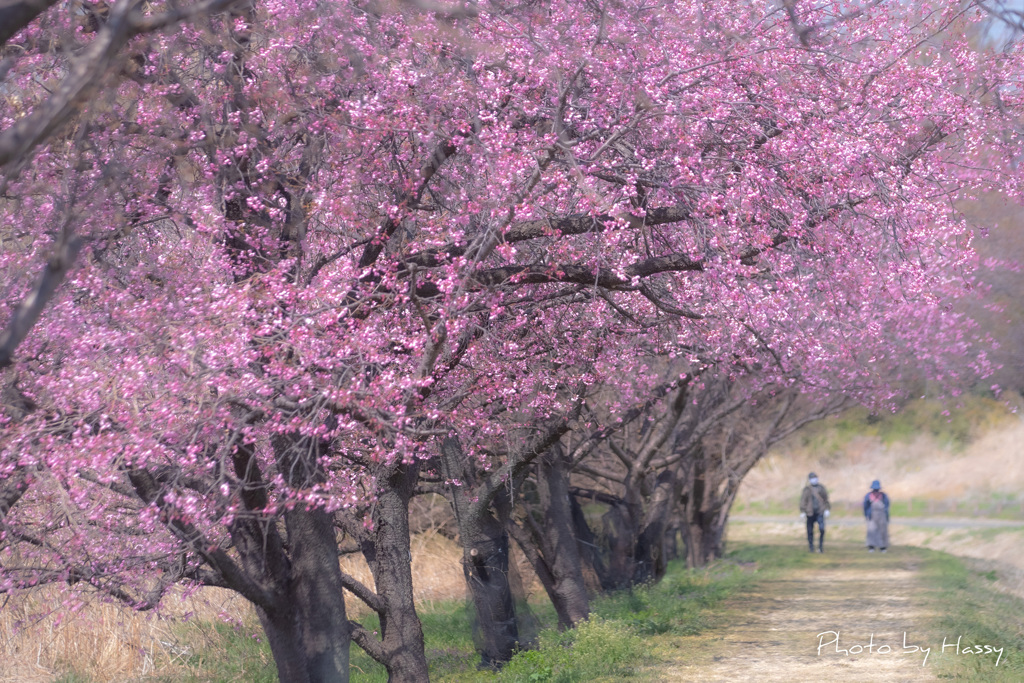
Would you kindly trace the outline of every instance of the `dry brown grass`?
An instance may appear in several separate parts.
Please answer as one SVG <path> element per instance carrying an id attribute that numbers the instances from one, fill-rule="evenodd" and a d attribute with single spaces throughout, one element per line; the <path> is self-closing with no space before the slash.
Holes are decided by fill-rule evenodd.
<path id="1" fill-rule="evenodd" d="M 414 597 L 418 605 L 440 600 L 462 599 L 465 595 L 465 583 L 461 566 L 461 551 L 457 544 L 437 533 L 427 532 L 414 536 L 411 544 Z M 341 569 L 369 587 L 373 587 L 373 579 L 369 568 L 361 555 L 352 555 L 342 558 Z M 366 614 L 369 609 L 356 598 L 347 594 L 346 606 L 356 617 Z"/>
<path id="2" fill-rule="evenodd" d="M 893 500 L 966 501 L 998 495 L 1017 497 L 1024 488 L 1024 460 L 1021 456 L 1021 448 L 1024 444 L 1024 421 L 1014 420 L 979 437 L 961 451 L 952 450 L 937 443 L 929 436 L 919 436 L 906 443 L 883 444 L 878 438 L 858 437 L 847 443 L 838 458 L 835 453 L 818 453 L 798 448 L 780 449 L 769 455 L 750 472 L 740 487 L 739 502 L 788 502 L 798 500 L 808 472 L 814 470 L 827 487 L 833 503 L 858 504 L 872 481 L 878 478 Z"/>
<path id="3" fill-rule="evenodd" d="M 228 615 L 237 620 L 250 620 L 253 615 L 246 602 L 227 590 L 206 589 L 186 598 L 180 595 L 168 597 L 160 613 L 138 613 L 124 606 L 97 601 L 87 602 L 72 611 L 61 606 L 67 594 L 55 586 L 8 597 L 0 610 L 0 681 L 20 682 L 49 681 L 68 672 L 75 672 L 96 681 L 124 681 L 148 676 L 176 673 L 183 650 L 174 627 L 187 619 L 212 620 Z"/>
<path id="4" fill-rule="evenodd" d="M 186 671 L 183 657 L 195 643 L 183 641 L 181 625 L 187 622 L 207 623 L 225 619 L 257 629 L 255 613 L 246 601 L 230 591 L 208 588 L 186 597 L 180 594 L 166 598 L 159 613 L 137 613 L 121 605 L 92 601 L 71 612 L 62 606 L 66 594 L 56 587 L 48 588 L 8 597 L 0 606 L 0 683 L 42 683 L 72 672 L 94 681 L 129 681 L 158 676 L 172 679 Z M 455 543 L 434 531 L 415 535 L 412 544 L 414 593 L 417 603 L 464 598 L 465 588 L 460 561 L 462 553 Z M 361 557 L 349 556 L 342 560 L 343 570 L 372 586 L 373 581 L 368 567 Z M 368 610 L 354 597 L 348 596 L 347 605 L 354 617 L 364 615 Z"/>

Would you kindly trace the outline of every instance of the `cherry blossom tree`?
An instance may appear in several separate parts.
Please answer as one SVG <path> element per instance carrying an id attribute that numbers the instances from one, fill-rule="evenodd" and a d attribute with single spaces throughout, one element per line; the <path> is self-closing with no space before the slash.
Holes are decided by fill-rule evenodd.
<path id="1" fill-rule="evenodd" d="M 283 681 L 345 681 L 352 638 L 401 681 L 425 681 L 427 670 L 409 566 L 408 503 L 422 477 L 445 488 L 460 518 L 467 577 L 493 575 L 507 556 L 499 509 L 510 488 L 571 431 L 590 433 L 583 405 L 595 386 L 612 387 L 601 411 L 612 420 L 648 400 L 663 382 L 664 357 L 696 367 L 758 367 L 763 384 L 841 384 L 853 394 L 879 390 L 872 365 L 909 347 L 922 356 L 956 352 L 985 367 L 948 302 L 960 294 L 972 257 L 969 232 L 955 202 L 991 188 L 1019 197 L 1014 124 L 1021 111 L 1018 52 L 980 53 L 969 48 L 961 30 L 984 16 L 972 4 L 910 7 L 882 2 L 850 14 L 844 6 L 730 2 L 487 4 L 446 9 L 409 4 L 261 0 L 166 33 L 124 38 L 133 65 L 76 132 L 38 141 L 34 161 L 8 180 L 2 200 L 4 317 L 33 289 L 33 268 L 71 233 L 82 241 L 79 261 L 3 370 L 0 457 L 0 590 L 18 590 L 53 581 L 90 587 L 140 608 L 154 606 L 174 583 L 229 587 L 255 605 Z M 4 127 L 21 125 L 25 105 L 49 98 L 42 58 L 15 61 L 7 78 L 20 89 L 0 110 Z M 343 575 L 337 563 L 339 526 L 359 540 L 375 574 L 372 588 Z M 346 618 L 345 589 L 382 615 L 379 637 Z M 29 52 L 48 37 L 50 14 L 41 14 L 6 44 Z M 491 661 L 506 659 L 513 633 L 497 633 Z M 72 68 L 59 52 L 54 74 Z M 95 18 L 101 34 L 114 19 Z"/>
<path id="2" fill-rule="evenodd" d="M 136 53 L 126 62 L 121 51 L 134 38 L 147 35 L 240 4 L 235 0 L 205 0 L 185 5 L 171 3 L 167 8 L 134 0 L 120 0 L 112 7 L 103 2 L 64 3 L 57 0 L 14 0 L 0 5 L 0 46 L 4 59 L 0 63 L 0 84 L 16 117 L 5 121 L 0 132 L 0 167 L 4 172 L 4 187 L 31 160 L 33 151 L 43 142 L 62 135 L 69 121 L 77 120 L 80 137 L 88 128 L 91 108 L 101 105 L 103 85 L 133 72 L 126 64 L 137 66 L 141 56 Z M 14 351 L 37 320 L 77 257 L 82 245 L 69 221 L 52 248 L 34 288 L 17 307 L 0 336 L 0 370 L 11 364 Z M 26 86 L 26 78 L 55 81 L 54 86 L 26 103 L 24 94 L 38 89 Z M 54 5 L 63 5 L 61 13 L 52 12 L 33 25 L 34 21 Z M 78 53 L 70 60 L 53 59 L 60 54 Z M 82 40 L 85 34 L 95 35 L 91 41 Z M 20 40 L 10 40 L 21 32 Z"/>

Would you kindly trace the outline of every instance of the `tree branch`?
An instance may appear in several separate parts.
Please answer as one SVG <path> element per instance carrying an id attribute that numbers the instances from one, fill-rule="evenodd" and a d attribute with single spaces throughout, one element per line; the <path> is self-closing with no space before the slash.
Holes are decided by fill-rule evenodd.
<path id="1" fill-rule="evenodd" d="M 341 571 L 342 586 L 349 591 L 363 602 L 375 612 L 379 614 L 383 614 L 385 607 L 379 596 L 371 589 L 347 573 Z"/>
<path id="2" fill-rule="evenodd" d="M 376 661 L 384 665 L 388 665 L 388 653 L 382 642 L 363 626 L 358 622 L 350 620 L 348 623 L 351 630 L 351 639 L 372 658 Z"/>
<path id="3" fill-rule="evenodd" d="M 82 245 L 82 240 L 64 230 L 61 240 L 56 246 L 40 277 L 32 291 L 25 297 L 13 314 L 6 328 L 0 335 L 0 370 L 12 364 L 15 350 L 28 334 L 41 316 L 46 305 L 66 276 L 77 256 Z"/>

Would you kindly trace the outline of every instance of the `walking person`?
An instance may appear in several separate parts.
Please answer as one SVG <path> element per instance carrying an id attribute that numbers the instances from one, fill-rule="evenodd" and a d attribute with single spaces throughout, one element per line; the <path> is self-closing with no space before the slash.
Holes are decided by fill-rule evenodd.
<path id="1" fill-rule="evenodd" d="M 800 503 L 801 517 L 806 520 L 807 538 L 810 552 L 814 552 L 814 525 L 817 524 L 819 531 L 818 552 L 823 554 L 823 544 L 825 533 L 825 519 L 830 515 L 830 505 L 826 488 L 820 483 L 816 474 L 812 471 L 808 476 L 808 482 L 803 490 Z"/>
<path id="2" fill-rule="evenodd" d="M 871 484 L 871 489 L 865 496 L 863 503 L 864 514 L 867 522 L 867 535 L 866 544 L 869 552 L 874 552 L 876 547 L 882 552 L 886 552 L 889 542 L 889 535 L 888 531 L 890 502 L 887 494 L 882 491 L 879 480 L 874 480 Z"/>

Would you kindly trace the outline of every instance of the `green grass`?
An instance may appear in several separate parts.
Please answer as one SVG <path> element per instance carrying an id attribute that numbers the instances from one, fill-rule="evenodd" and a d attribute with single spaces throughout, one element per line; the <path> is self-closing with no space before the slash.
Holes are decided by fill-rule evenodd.
<path id="1" fill-rule="evenodd" d="M 431 680 L 448 680 L 459 675 L 474 675 L 479 658 L 475 651 L 471 627 L 471 616 L 468 605 L 463 602 L 446 601 L 434 603 L 428 608 L 418 611 L 424 631 L 425 648 L 430 668 Z M 350 651 L 351 683 L 385 683 L 387 679 L 386 669 L 353 644 Z M 375 614 L 360 620 L 367 629 L 379 630 L 379 622 Z"/>
<path id="2" fill-rule="evenodd" d="M 796 518 L 799 514 L 799 498 L 792 501 L 779 501 L 775 500 L 744 502 L 737 502 L 732 508 L 729 514 L 738 515 L 788 516 Z"/>
<path id="3" fill-rule="evenodd" d="M 53 683 L 91 683 L 92 680 L 73 671 L 70 671 L 55 679 Z"/>
<path id="4" fill-rule="evenodd" d="M 169 678 L 152 678 L 148 680 L 170 683 L 194 683 L 212 681 L 243 681 L 255 683 L 274 683 L 278 681 L 277 670 L 269 648 L 258 625 L 236 625 L 214 622 L 193 621 L 180 625 L 177 629 L 180 634 L 180 642 L 187 643 L 179 660 L 187 673 Z"/>
<path id="5" fill-rule="evenodd" d="M 976 496 L 963 500 L 948 502 L 944 501 L 940 502 L 916 498 L 892 501 L 890 509 L 893 518 L 955 517 L 984 517 L 996 519 L 1015 520 L 1024 519 L 1024 502 L 1004 494 L 993 493 L 984 497 Z"/>
<path id="6" fill-rule="evenodd" d="M 473 683 L 570 683 L 592 681 L 648 680 L 670 656 L 667 651 L 679 637 L 696 635 L 731 618 L 721 603 L 755 588 L 761 581 L 821 561 L 819 556 L 794 551 L 791 546 L 741 544 L 724 560 L 699 570 L 688 570 L 676 561 L 662 581 L 595 599 L 592 618 L 575 629 L 562 633 L 552 627 L 556 619 L 549 605 L 532 606 L 545 628 L 540 634 L 538 649 L 521 652 L 500 672 L 479 671 L 471 634 L 471 616 L 466 602 L 435 602 L 420 611 L 432 680 Z M 1024 680 L 1024 602 L 996 591 L 997 571 L 972 571 L 961 559 L 938 551 L 912 549 L 921 564 L 922 579 L 927 589 L 921 596 L 930 613 L 937 615 L 929 626 L 928 640 L 933 648 L 928 664 L 940 679 L 1003 682 Z M 179 626 L 185 672 L 172 678 L 150 677 L 147 681 L 238 681 L 270 683 L 278 679 L 269 649 L 252 627 L 193 622 Z M 352 645 L 352 683 L 386 682 L 385 669 Z M 961 636 L 961 647 L 983 645 L 1004 649 L 997 668 L 994 654 L 956 656 L 950 648 L 941 653 L 941 642 L 953 643 Z M 58 683 L 87 683 L 88 679 L 69 672 Z M 379 628 L 374 618 L 363 619 L 369 629 Z"/>
<path id="7" fill-rule="evenodd" d="M 998 577 L 995 571 L 972 571 L 962 559 L 945 553 L 929 551 L 922 571 L 924 580 L 931 589 L 930 607 L 938 613 L 932 624 L 933 659 L 928 659 L 938 678 L 993 683 L 1024 681 L 1024 601 L 998 591 L 993 585 Z M 961 648 L 987 645 L 1004 651 L 996 667 L 996 654 L 956 654 L 954 647 L 941 651 L 943 640 L 948 644 L 956 642 L 961 637 Z"/>
<path id="8" fill-rule="evenodd" d="M 553 608 L 545 601 L 530 607 L 542 625 L 537 649 L 519 652 L 501 672 L 476 670 L 479 659 L 473 644 L 469 606 L 463 601 L 432 603 L 420 611 L 432 680 L 475 683 L 562 683 L 629 680 L 643 675 L 644 668 L 658 661 L 651 653 L 652 638 L 697 634 L 715 623 L 715 607 L 724 599 L 753 584 L 768 567 L 783 567 L 806 561 L 805 556 L 769 546 L 746 548 L 703 570 L 688 570 L 679 562 L 673 563 L 663 581 L 594 599 L 591 619 L 573 630 L 558 632 Z M 269 648 L 257 632 L 259 627 L 193 622 L 180 626 L 179 643 L 188 650 L 180 659 L 187 672 L 174 681 L 239 681 L 269 683 L 278 680 Z M 353 644 L 351 651 L 351 682 L 356 683 L 385 683 L 387 671 Z M 369 630 L 380 628 L 375 616 L 360 619 Z M 61 680 L 71 683 L 84 682 L 70 674 Z"/>
<path id="9" fill-rule="evenodd" d="M 503 670 L 496 674 L 486 674 L 482 680 L 492 679 L 505 683 L 583 683 L 602 680 L 619 680 L 634 676 L 650 660 L 645 642 L 636 630 L 621 621 L 604 619 L 596 614 L 576 628 L 561 633 L 551 628 L 541 632 L 539 649 L 518 653 Z"/>
<path id="10" fill-rule="evenodd" d="M 718 624 L 723 617 L 717 610 L 724 600 L 752 587 L 761 579 L 805 564 L 810 561 L 807 553 L 793 553 L 791 548 L 771 545 L 746 545 L 705 569 L 687 570 L 681 562 L 672 563 L 663 581 L 595 599 L 592 607 L 594 615 L 590 622 L 564 634 L 549 630 L 541 634 L 541 646 L 537 651 L 519 653 L 501 673 L 473 680 L 509 683 L 596 681 L 616 681 L 644 677 L 644 667 L 657 663 L 656 646 L 671 637 L 694 635 Z"/>
<path id="11" fill-rule="evenodd" d="M 1024 498 L 994 493 L 987 496 L 955 501 L 939 501 L 917 498 L 906 500 L 893 500 L 890 509 L 891 517 L 896 520 L 941 517 L 961 518 L 966 517 L 982 517 L 1012 521 L 1024 519 Z M 739 502 L 730 510 L 733 515 L 776 516 L 789 516 L 798 519 L 799 496 L 782 502 L 777 500 Z M 862 517 L 862 510 L 859 503 L 847 504 L 833 503 L 831 517 Z"/>

